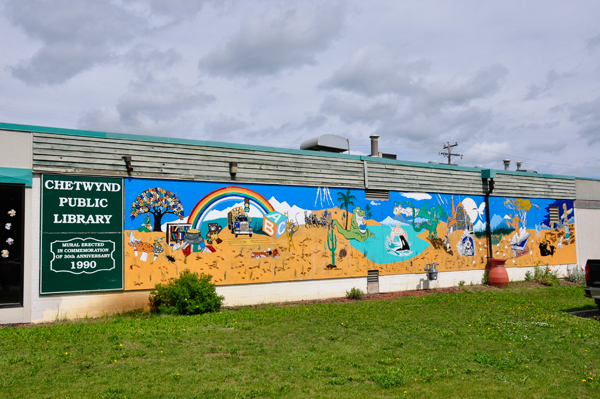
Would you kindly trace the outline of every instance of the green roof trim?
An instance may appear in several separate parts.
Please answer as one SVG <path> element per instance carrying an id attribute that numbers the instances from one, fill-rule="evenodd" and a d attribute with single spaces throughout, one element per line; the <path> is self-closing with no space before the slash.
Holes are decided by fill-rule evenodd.
<path id="1" fill-rule="evenodd" d="M 573 176 L 559 175 L 545 174 L 514 171 L 501 170 L 497 170 L 496 173 L 499 174 L 504 174 L 516 176 L 524 176 L 535 177 L 552 178 L 559 179 L 574 180 L 578 178 Z"/>
<path id="2" fill-rule="evenodd" d="M 26 187 L 32 187 L 32 169 L 12 168 L 8 168 L 0 167 L 0 183 L 8 183 L 25 184 Z"/>
<path id="3" fill-rule="evenodd" d="M 600 181 L 600 179 L 594 178 L 578 177 L 576 177 L 576 180 L 580 180 L 593 181 Z"/>
<path id="4" fill-rule="evenodd" d="M 219 148 L 258 151 L 287 154 L 316 156 L 326 158 L 349 159 L 417 167 L 436 169 L 457 170 L 477 173 L 490 168 L 481 168 L 442 164 L 407 161 L 359 155 L 331 153 L 327 152 L 283 148 L 218 142 L 200 140 L 129 134 L 102 132 L 61 128 L 46 127 L 7 123 L 0 123 L 0 129 L 36 133 L 45 133 L 113 139 L 128 140 L 163 143 L 212 147 Z M 496 170 L 497 174 L 507 174 L 547 178 L 567 179 L 572 180 L 576 177 L 568 176 Z"/>
<path id="5" fill-rule="evenodd" d="M 230 149 L 236 149 L 271 152 L 288 154 L 309 155 L 324 157 L 361 160 L 361 155 L 341 154 L 315 151 L 301 150 L 283 148 L 241 144 L 217 142 L 201 140 L 174 138 L 131 134 L 112 133 L 70 129 L 62 128 L 54 128 L 15 124 L 5 123 L 0 123 L 0 130 L 7 130 L 37 133 L 44 133 L 115 139 L 174 144 L 215 147 Z"/>

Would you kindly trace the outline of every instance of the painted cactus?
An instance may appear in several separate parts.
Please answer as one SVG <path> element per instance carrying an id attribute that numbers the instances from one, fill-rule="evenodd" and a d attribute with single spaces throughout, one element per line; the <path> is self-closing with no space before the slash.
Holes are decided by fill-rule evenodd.
<path id="1" fill-rule="evenodd" d="M 331 251 L 332 255 L 332 266 L 335 267 L 335 251 L 337 247 L 337 237 L 334 232 L 334 229 L 331 229 L 328 234 L 327 237 L 327 241 L 328 249 Z"/>

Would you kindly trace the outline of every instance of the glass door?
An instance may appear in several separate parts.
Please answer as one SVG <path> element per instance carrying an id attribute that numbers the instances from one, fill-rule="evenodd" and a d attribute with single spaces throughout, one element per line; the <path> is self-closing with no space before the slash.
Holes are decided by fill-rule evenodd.
<path id="1" fill-rule="evenodd" d="M 0 307 L 20 307 L 23 303 L 23 283 L 24 261 L 24 202 L 25 186 L 17 184 L 0 184 Z"/>

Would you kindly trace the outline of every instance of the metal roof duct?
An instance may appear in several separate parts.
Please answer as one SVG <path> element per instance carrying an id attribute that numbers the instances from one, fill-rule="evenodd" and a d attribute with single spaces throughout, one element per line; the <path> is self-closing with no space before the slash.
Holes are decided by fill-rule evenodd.
<path id="1" fill-rule="evenodd" d="M 322 151 L 339 153 L 344 152 L 349 150 L 349 141 L 345 138 L 336 135 L 330 134 L 322 134 L 320 136 L 308 139 L 302 142 L 300 146 L 300 150 L 305 150 Z"/>

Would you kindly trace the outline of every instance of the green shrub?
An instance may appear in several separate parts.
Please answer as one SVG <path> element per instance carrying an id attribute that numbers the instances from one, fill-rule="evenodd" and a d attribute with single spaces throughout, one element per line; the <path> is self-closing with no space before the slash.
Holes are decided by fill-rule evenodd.
<path id="1" fill-rule="evenodd" d="M 155 288 L 150 295 L 150 303 L 153 311 L 161 313 L 188 315 L 219 311 L 225 297 L 217 295 L 215 286 L 211 281 L 212 275 L 193 273 L 186 269 L 180 274 L 179 278 L 171 280 L 166 284 L 157 284 Z"/>
<path id="2" fill-rule="evenodd" d="M 489 285 L 489 270 L 485 270 L 482 279 L 482 285 Z"/>
<path id="3" fill-rule="evenodd" d="M 352 288 L 351 290 L 346 292 L 346 298 L 349 299 L 356 300 L 360 300 L 362 299 L 364 294 L 363 293 L 360 289 L 356 288 Z"/>
<path id="4" fill-rule="evenodd" d="M 585 274 L 583 270 L 582 270 L 577 266 L 572 270 L 570 270 L 566 279 L 571 282 L 576 283 L 583 283 L 585 279 Z"/>
<path id="5" fill-rule="evenodd" d="M 541 267 L 536 265 L 534 268 L 534 280 L 541 280 L 543 277 L 544 279 L 544 271 Z M 547 270 L 547 267 L 546 268 Z"/>
<path id="6" fill-rule="evenodd" d="M 465 282 L 466 281 L 462 280 L 460 281 L 459 282 L 459 287 L 462 287 L 460 288 L 464 287 L 465 283 Z"/>
<path id="7" fill-rule="evenodd" d="M 556 272 L 552 272 L 548 264 L 545 267 L 535 266 L 532 274 L 531 271 L 526 272 L 525 279 L 527 281 L 532 281 L 541 284 L 554 287 L 559 285 L 560 283 L 559 279 Z"/>

